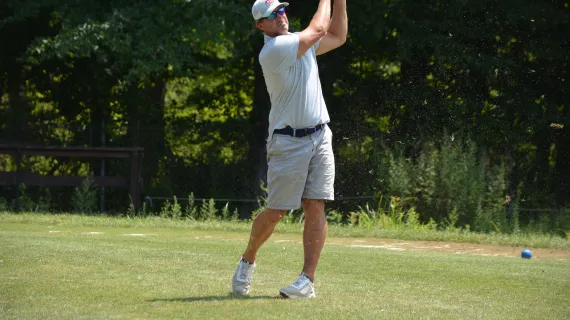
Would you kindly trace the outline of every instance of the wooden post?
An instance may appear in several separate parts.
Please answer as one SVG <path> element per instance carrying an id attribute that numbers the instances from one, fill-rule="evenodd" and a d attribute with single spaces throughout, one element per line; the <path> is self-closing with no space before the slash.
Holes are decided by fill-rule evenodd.
<path id="1" fill-rule="evenodd" d="M 130 197 L 134 207 L 135 211 L 138 212 L 140 205 L 140 161 L 143 153 L 136 150 L 132 150 L 130 158 L 131 158 L 130 184 L 129 191 Z"/>
<path id="2" fill-rule="evenodd" d="M 20 212 L 21 208 L 21 197 L 20 186 L 21 164 L 22 154 L 19 148 L 15 154 L 16 171 L 15 180 L 16 195 L 15 204 L 15 210 L 16 212 Z"/>

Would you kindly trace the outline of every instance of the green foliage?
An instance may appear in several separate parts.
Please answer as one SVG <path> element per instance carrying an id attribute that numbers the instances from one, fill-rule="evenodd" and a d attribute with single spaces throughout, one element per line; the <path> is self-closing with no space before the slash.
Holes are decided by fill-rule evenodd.
<path id="1" fill-rule="evenodd" d="M 126 214 L 128 217 L 132 217 L 136 216 L 136 212 L 134 204 L 133 204 L 131 200 L 127 209 Z M 146 211 L 146 204 L 143 203 L 143 206 L 144 210 L 141 210 L 141 216 L 144 216 Z"/>
<path id="2" fill-rule="evenodd" d="M 229 205 L 227 202 L 222 209 L 221 212 L 221 217 L 219 217 L 223 220 L 230 220 L 230 212 L 228 207 Z"/>
<path id="3" fill-rule="evenodd" d="M 512 232 L 517 229 L 518 217 L 516 210 L 512 212 L 512 221 L 507 221 L 507 213 L 504 201 L 507 189 L 506 182 L 506 171 L 504 166 L 492 164 L 484 154 L 477 153 L 477 148 L 473 142 L 464 143 L 454 138 L 445 140 L 439 147 L 433 144 L 426 144 L 417 160 L 388 154 L 388 177 L 382 177 L 382 181 L 388 181 L 385 185 L 386 193 L 401 197 L 407 205 L 419 208 L 420 221 L 427 221 L 431 219 L 446 228 L 463 228 L 469 226 L 474 226 L 475 230 L 485 232 L 501 230 L 505 232 Z"/>
<path id="4" fill-rule="evenodd" d="M 163 205 L 160 212 L 160 216 L 164 218 L 181 219 L 183 216 L 182 208 L 179 202 L 178 201 L 176 196 L 173 196 L 173 201 L 166 200 Z"/>
<path id="5" fill-rule="evenodd" d="M 280 223 L 287 224 L 303 224 L 305 220 L 304 212 L 302 208 L 298 208 L 300 209 L 286 211 L 286 213 L 281 220 Z"/>
<path id="6" fill-rule="evenodd" d="M 538 216 L 538 218 L 534 220 L 531 220 L 529 224 L 523 228 L 521 232 L 526 233 L 548 233 L 553 234 L 567 239 L 570 234 L 570 209 L 569 207 L 558 210 L 560 211 L 554 211 L 544 212 Z"/>
<path id="7" fill-rule="evenodd" d="M 50 189 L 45 189 L 44 195 L 40 195 L 36 203 L 35 207 L 34 212 L 50 212 L 52 209 L 52 203 L 51 194 L 49 190 Z"/>
<path id="8" fill-rule="evenodd" d="M 435 230 L 437 225 L 432 219 L 425 224 L 420 221 L 419 216 L 414 207 L 406 208 L 404 201 L 400 197 L 392 196 L 387 204 L 381 196 L 377 210 L 372 209 L 367 203 L 364 207 L 359 207 L 359 211 L 351 212 L 350 217 L 350 225 L 366 228 L 395 229 L 430 230 Z"/>
<path id="9" fill-rule="evenodd" d="M 457 208 L 455 206 L 451 212 L 450 211 L 447 218 L 444 218 L 443 222 L 443 226 L 445 230 L 457 230 L 457 223 L 459 219 L 459 214 Z"/>
<path id="10" fill-rule="evenodd" d="M 210 201 L 203 200 L 200 208 L 199 211 L 200 218 L 203 220 L 215 220 L 217 217 L 218 211 L 215 206 L 215 201 L 212 199 L 208 200 Z"/>
<path id="11" fill-rule="evenodd" d="M 329 210 L 326 214 L 326 218 L 328 223 L 331 224 L 340 224 L 343 222 L 344 218 L 344 217 L 343 213 L 336 210 Z"/>
<path id="12" fill-rule="evenodd" d="M 197 205 L 194 199 L 194 194 L 190 193 L 187 205 L 183 208 L 179 202 L 177 197 L 173 196 L 172 201 L 166 199 L 161 208 L 159 214 L 162 218 L 167 218 L 177 220 L 211 221 L 219 220 L 236 221 L 239 215 L 237 209 L 232 212 L 227 202 L 221 210 L 217 209 L 215 199 L 203 200 L 201 204 Z"/>
<path id="13" fill-rule="evenodd" d="M 18 201 L 21 209 L 27 211 L 34 211 L 34 209 L 35 205 L 33 200 L 29 197 L 26 191 L 27 189 L 26 185 L 22 184 L 21 183 L 18 187 L 19 197 Z"/>
<path id="14" fill-rule="evenodd" d="M 4 198 L 0 198 L 0 211 L 4 211 L 7 212 L 11 211 L 11 206 L 9 202 L 9 201 Z"/>
<path id="15" fill-rule="evenodd" d="M 199 218 L 198 214 L 198 210 L 196 207 L 193 192 L 189 194 L 188 203 L 184 212 L 184 217 L 188 219 L 195 220 Z"/>
<path id="16" fill-rule="evenodd" d="M 502 231 L 512 231 L 515 229 L 513 225 L 509 226 L 507 219 L 507 212 L 505 206 L 506 204 L 505 199 L 510 197 L 503 195 L 506 189 L 504 172 L 504 168 L 492 168 L 487 176 L 487 180 L 485 193 L 483 197 L 482 208 L 478 210 L 477 217 L 475 222 L 478 230 L 487 232 L 492 230 L 499 233 Z"/>
<path id="17" fill-rule="evenodd" d="M 73 211 L 77 213 L 91 213 L 97 208 L 98 194 L 98 188 L 94 185 L 94 181 L 93 176 L 87 176 L 80 185 L 75 188 L 71 199 Z"/>
<path id="18" fill-rule="evenodd" d="M 519 208 L 564 207 L 568 201 L 570 107 L 566 103 L 570 10 L 565 2 L 519 0 L 495 2 L 467 1 L 360 1 L 348 4 L 350 30 L 348 44 L 319 58 L 319 73 L 332 122 L 338 159 L 336 192 L 343 195 L 392 195 L 401 197 L 405 211 L 415 207 L 419 221 L 443 223 L 457 214 L 456 226 L 490 232 L 518 232 L 530 223 L 551 230 L 560 229 L 565 217 L 544 212 L 519 211 Z M 4 140 L 42 145 L 97 146 L 103 135 L 107 146 L 120 147 L 137 145 L 145 148 L 142 177 L 145 194 L 166 196 L 199 189 L 203 197 L 252 197 L 249 172 L 264 170 L 251 160 L 264 148 L 253 143 L 263 130 L 266 118 L 261 116 L 269 107 L 262 97 L 266 92 L 256 54 L 264 39 L 251 20 L 251 1 L 233 0 L 218 2 L 203 0 L 181 1 L 100 1 L 18 0 L 4 0 L 0 6 L 0 42 L 12 44 L 0 47 L 0 134 Z M 23 169 L 39 174 L 84 175 L 93 170 L 89 164 L 46 157 L 36 157 L 23 161 Z M 306 26 L 318 4 L 291 4 L 290 20 L 295 32 Z M 202 207 L 192 204 L 183 210 L 170 202 L 165 214 L 188 219 L 202 219 Z M 26 210 L 43 210 L 36 190 L 19 200 Z M 449 132 L 474 139 L 471 145 L 440 139 Z M 109 174 L 123 174 L 129 170 L 117 161 L 108 161 Z M 511 210 L 506 218 L 503 201 L 507 190 L 515 190 Z M 13 172 L 15 162 L 2 156 L 0 167 Z M 331 210 L 351 212 L 350 204 L 335 202 Z M 56 190 L 53 199 L 69 199 L 71 191 Z M 125 196 L 117 191 L 105 190 L 111 199 Z M 290 220 L 298 220 L 300 212 L 289 212 Z M 348 221 L 336 215 L 329 217 L 330 221 Z M 14 199 L 7 199 L 5 206 L 14 208 Z M 64 210 L 68 210 L 70 201 L 63 201 Z M 208 204 L 207 217 L 214 210 Z"/>
<path id="19" fill-rule="evenodd" d="M 20 184 L 18 187 L 19 198 L 10 200 L 0 197 L 0 210 L 9 211 L 16 211 L 19 204 L 19 210 L 37 213 L 44 212 L 48 212 L 52 210 L 52 205 L 51 194 L 49 189 L 45 189 L 40 192 L 35 198 L 28 192 L 28 187 L 24 184 Z"/>
<path id="20" fill-rule="evenodd" d="M 45 1 L 35 8 L 49 8 L 55 12 L 53 24 L 60 26 L 57 35 L 50 37 L 40 37 L 29 49 L 27 53 L 41 63 L 50 59 L 60 59 L 92 57 L 105 68 L 106 72 L 123 80 L 136 83 L 155 74 L 170 74 L 184 75 L 191 74 L 189 67 L 193 67 L 201 63 L 200 59 L 226 59 L 233 55 L 234 39 L 233 28 L 246 27 L 247 10 L 234 5 L 215 3 L 206 0 L 180 1 L 160 0 L 150 5 L 144 2 L 114 1 L 112 5 L 107 2 L 83 3 L 74 7 L 54 0 Z M 225 17 L 224 23 L 219 23 L 219 19 L 210 19 L 210 15 L 204 15 L 209 11 Z M 23 1 L 19 6 L 27 6 L 31 9 L 35 1 Z"/>

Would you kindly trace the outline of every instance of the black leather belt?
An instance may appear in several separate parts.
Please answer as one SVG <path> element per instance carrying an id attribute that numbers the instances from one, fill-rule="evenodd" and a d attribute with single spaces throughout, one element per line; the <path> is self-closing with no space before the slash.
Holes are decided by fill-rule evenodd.
<path id="1" fill-rule="evenodd" d="M 274 130 L 274 134 L 280 134 L 287 135 L 295 137 L 303 137 L 314 133 L 324 128 L 326 124 L 319 124 L 318 126 L 300 129 L 293 129 L 292 127 L 288 126 L 284 128 L 280 129 L 276 129 Z"/>

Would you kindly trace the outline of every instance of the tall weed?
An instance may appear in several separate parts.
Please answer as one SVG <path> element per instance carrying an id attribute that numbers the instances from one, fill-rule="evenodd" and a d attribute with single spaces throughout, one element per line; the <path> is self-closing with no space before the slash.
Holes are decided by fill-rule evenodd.
<path id="1" fill-rule="evenodd" d="M 406 210 L 417 209 L 418 221 L 425 223 L 432 221 L 447 229 L 474 227 L 475 231 L 492 232 L 514 232 L 519 229 L 517 207 L 512 205 L 508 211 L 504 200 L 507 192 L 506 171 L 504 165 L 491 163 L 485 154 L 479 152 L 477 147 L 473 142 L 447 138 L 438 145 L 434 143 L 426 143 L 415 157 L 384 151 L 389 160 L 380 162 L 388 165 L 387 170 L 381 170 L 390 176 L 379 178 L 380 185 L 385 194 L 403 199 L 401 204 Z M 392 216 L 393 212 L 387 215 L 393 224 L 403 217 Z M 360 211 L 370 215 L 367 209 L 361 207 Z"/>
<path id="2" fill-rule="evenodd" d="M 90 213 L 96 210 L 98 199 L 98 189 L 95 185 L 93 176 L 87 176 L 78 187 L 75 188 L 72 197 L 72 207 L 74 212 L 81 213 Z"/>

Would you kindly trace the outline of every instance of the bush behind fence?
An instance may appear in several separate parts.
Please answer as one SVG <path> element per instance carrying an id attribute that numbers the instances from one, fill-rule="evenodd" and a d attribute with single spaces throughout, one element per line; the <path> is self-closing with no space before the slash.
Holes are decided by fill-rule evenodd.
<path id="1" fill-rule="evenodd" d="M 342 212 L 332 209 L 327 210 L 328 223 L 350 225 L 369 228 L 415 228 L 465 230 L 487 233 L 519 233 L 522 229 L 530 231 L 565 235 L 570 229 L 570 210 L 561 209 L 550 215 L 541 215 L 538 221 L 531 220 L 523 228 L 519 220 L 520 204 L 517 200 L 517 195 L 508 195 L 507 170 L 503 163 L 493 162 L 471 142 L 448 139 L 439 145 L 426 143 L 417 157 L 406 156 L 402 152 L 384 151 L 375 156 L 380 190 L 371 201 Z M 176 195 L 154 204 L 151 197 L 147 197 L 139 212 L 135 212 L 132 202 L 125 214 L 132 216 L 136 215 L 143 216 L 151 215 L 174 219 L 209 220 L 221 219 L 227 220 L 240 218 L 237 209 L 230 206 L 231 199 L 221 206 L 213 199 L 196 200 L 191 192 L 187 198 L 181 201 Z M 85 182 L 74 190 L 72 198 L 73 211 L 79 213 L 95 213 L 98 189 L 93 184 L 92 177 L 86 177 Z M 20 189 L 20 204 L 23 211 L 50 211 L 50 198 L 49 189 L 35 200 L 26 194 L 26 187 L 22 185 Z M 285 224 L 303 222 L 302 210 L 293 210 L 282 219 Z M 0 210 L 14 211 L 15 202 L 0 198 Z M 255 217 L 265 205 L 265 197 L 257 199 L 258 205 L 251 217 Z"/>

